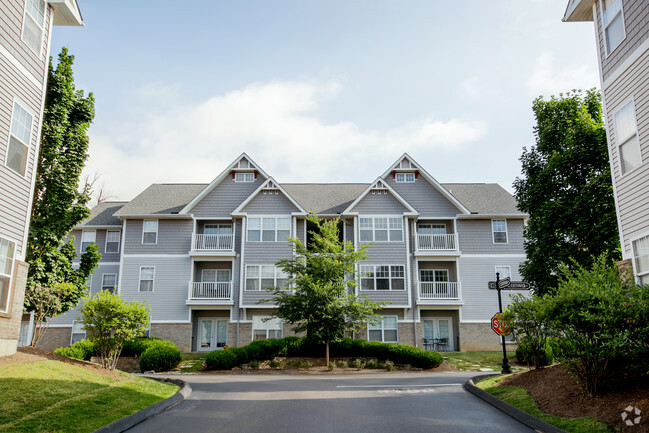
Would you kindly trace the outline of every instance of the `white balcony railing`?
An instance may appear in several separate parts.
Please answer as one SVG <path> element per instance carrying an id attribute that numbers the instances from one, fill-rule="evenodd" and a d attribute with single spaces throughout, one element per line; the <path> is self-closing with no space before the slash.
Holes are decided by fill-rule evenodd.
<path id="1" fill-rule="evenodd" d="M 420 250 L 440 250 L 453 251 L 458 249 L 457 234 L 417 234 L 417 248 Z"/>
<path id="2" fill-rule="evenodd" d="M 234 234 L 194 234 L 193 236 L 192 249 L 196 251 L 233 251 L 234 247 Z"/>
<path id="3" fill-rule="evenodd" d="M 189 299 L 231 300 L 231 290 L 232 282 L 189 282 Z"/>
<path id="4" fill-rule="evenodd" d="M 460 300 L 460 282 L 419 282 L 420 295 L 420 299 L 425 300 Z"/>

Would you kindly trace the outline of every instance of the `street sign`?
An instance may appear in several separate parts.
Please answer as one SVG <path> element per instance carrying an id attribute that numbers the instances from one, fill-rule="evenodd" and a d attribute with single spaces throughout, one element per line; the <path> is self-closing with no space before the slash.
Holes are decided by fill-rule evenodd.
<path id="1" fill-rule="evenodd" d="M 500 280 L 500 289 L 519 290 L 526 290 L 530 288 L 530 284 L 526 282 L 518 281 L 510 281 L 507 286 L 503 286 L 502 281 L 504 280 Z M 497 289 L 496 281 L 488 281 L 488 288 L 493 290 Z"/>
<path id="2" fill-rule="evenodd" d="M 501 336 L 505 335 L 509 335 L 510 332 L 504 320 L 504 315 L 501 313 L 496 313 L 491 319 L 491 327 L 493 331 L 497 334 Z"/>
<path id="3" fill-rule="evenodd" d="M 505 277 L 507 278 L 500 279 L 498 282 L 499 286 L 501 289 L 509 287 L 511 283 L 511 281 L 510 277 Z"/>

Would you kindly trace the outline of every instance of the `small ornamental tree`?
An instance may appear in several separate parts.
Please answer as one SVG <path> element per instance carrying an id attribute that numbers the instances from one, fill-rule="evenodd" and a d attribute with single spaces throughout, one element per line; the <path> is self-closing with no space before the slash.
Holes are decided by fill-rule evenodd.
<path id="1" fill-rule="evenodd" d="M 142 303 L 136 301 L 132 302 L 126 302 L 117 294 L 113 294 L 108 291 L 103 291 L 93 297 L 85 298 L 80 309 L 82 328 L 87 332 L 87 339 L 94 342 L 98 345 L 100 354 L 100 363 L 103 368 L 114 370 L 122 350 L 125 341 L 132 339 L 142 334 L 149 325 L 149 307 Z"/>
<path id="2" fill-rule="evenodd" d="M 316 225 L 316 230 L 310 232 L 312 239 L 310 246 L 304 245 L 299 239 L 289 238 L 296 252 L 292 258 L 281 260 L 277 264 L 288 276 L 292 291 L 277 287 L 268 290 L 275 298 L 261 301 L 277 304 L 277 312 L 272 315 L 292 325 L 296 333 L 306 332 L 307 339 L 325 345 L 326 364 L 329 362 L 329 343 L 343 338 L 346 332 L 359 330 L 365 327 L 366 323 L 376 323 L 380 317 L 374 312 L 383 305 L 377 304 L 365 296 L 357 296 L 349 293 L 349 288 L 353 288 L 356 284 L 354 279 L 355 265 L 366 257 L 366 245 L 355 251 L 351 242 L 339 240 L 338 220 L 324 220 L 312 215 L 308 220 Z"/>
<path id="3" fill-rule="evenodd" d="M 548 324 L 550 319 L 549 314 L 549 304 L 551 300 L 548 295 L 531 297 L 520 295 L 513 296 L 509 306 L 505 313 L 505 318 L 509 328 L 513 331 L 517 338 L 519 346 L 524 346 L 531 359 L 525 360 L 534 366 L 535 369 L 547 365 L 548 338 L 551 336 L 552 330 Z"/>
<path id="4" fill-rule="evenodd" d="M 44 324 L 48 319 L 57 315 L 62 310 L 64 304 L 63 300 L 67 298 L 76 288 L 72 283 L 58 283 L 51 287 L 44 287 L 40 286 L 34 287 L 25 293 L 25 303 L 33 306 L 34 316 L 34 332 L 32 338 L 31 345 L 35 345 L 45 332 L 47 328 Z"/>

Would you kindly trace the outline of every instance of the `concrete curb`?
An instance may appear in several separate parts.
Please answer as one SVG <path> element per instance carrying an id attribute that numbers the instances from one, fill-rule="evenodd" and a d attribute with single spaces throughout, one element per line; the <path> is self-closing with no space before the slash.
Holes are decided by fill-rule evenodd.
<path id="1" fill-rule="evenodd" d="M 505 402 L 499 399 L 485 391 L 475 386 L 475 380 L 501 375 L 497 373 L 493 374 L 475 376 L 469 379 L 463 386 L 466 391 L 474 395 L 493 406 L 499 410 L 539 433 L 566 433 L 565 431 L 543 421 Z"/>
<path id="2" fill-rule="evenodd" d="M 189 384 L 179 379 L 159 378 L 148 376 L 143 376 L 150 379 L 173 383 L 182 387 L 176 394 L 164 400 L 150 406 L 134 414 L 116 421 L 97 430 L 92 433 L 121 433 L 142 422 L 149 418 L 154 416 L 163 411 L 176 405 L 181 402 L 191 394 L 192 390 Z"/>

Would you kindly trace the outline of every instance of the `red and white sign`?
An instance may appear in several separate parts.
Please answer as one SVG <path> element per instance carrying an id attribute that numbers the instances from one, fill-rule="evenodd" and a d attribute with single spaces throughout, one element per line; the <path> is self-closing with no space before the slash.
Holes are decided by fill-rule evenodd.
<path id="1" fill-rule="evenodd" d="M 504 319 L 504 315 L 501 313 L 496 313 L 491 319 L 491 327 L 494 332 L 499 335 L 509 335 L 510 331 Z"/>

